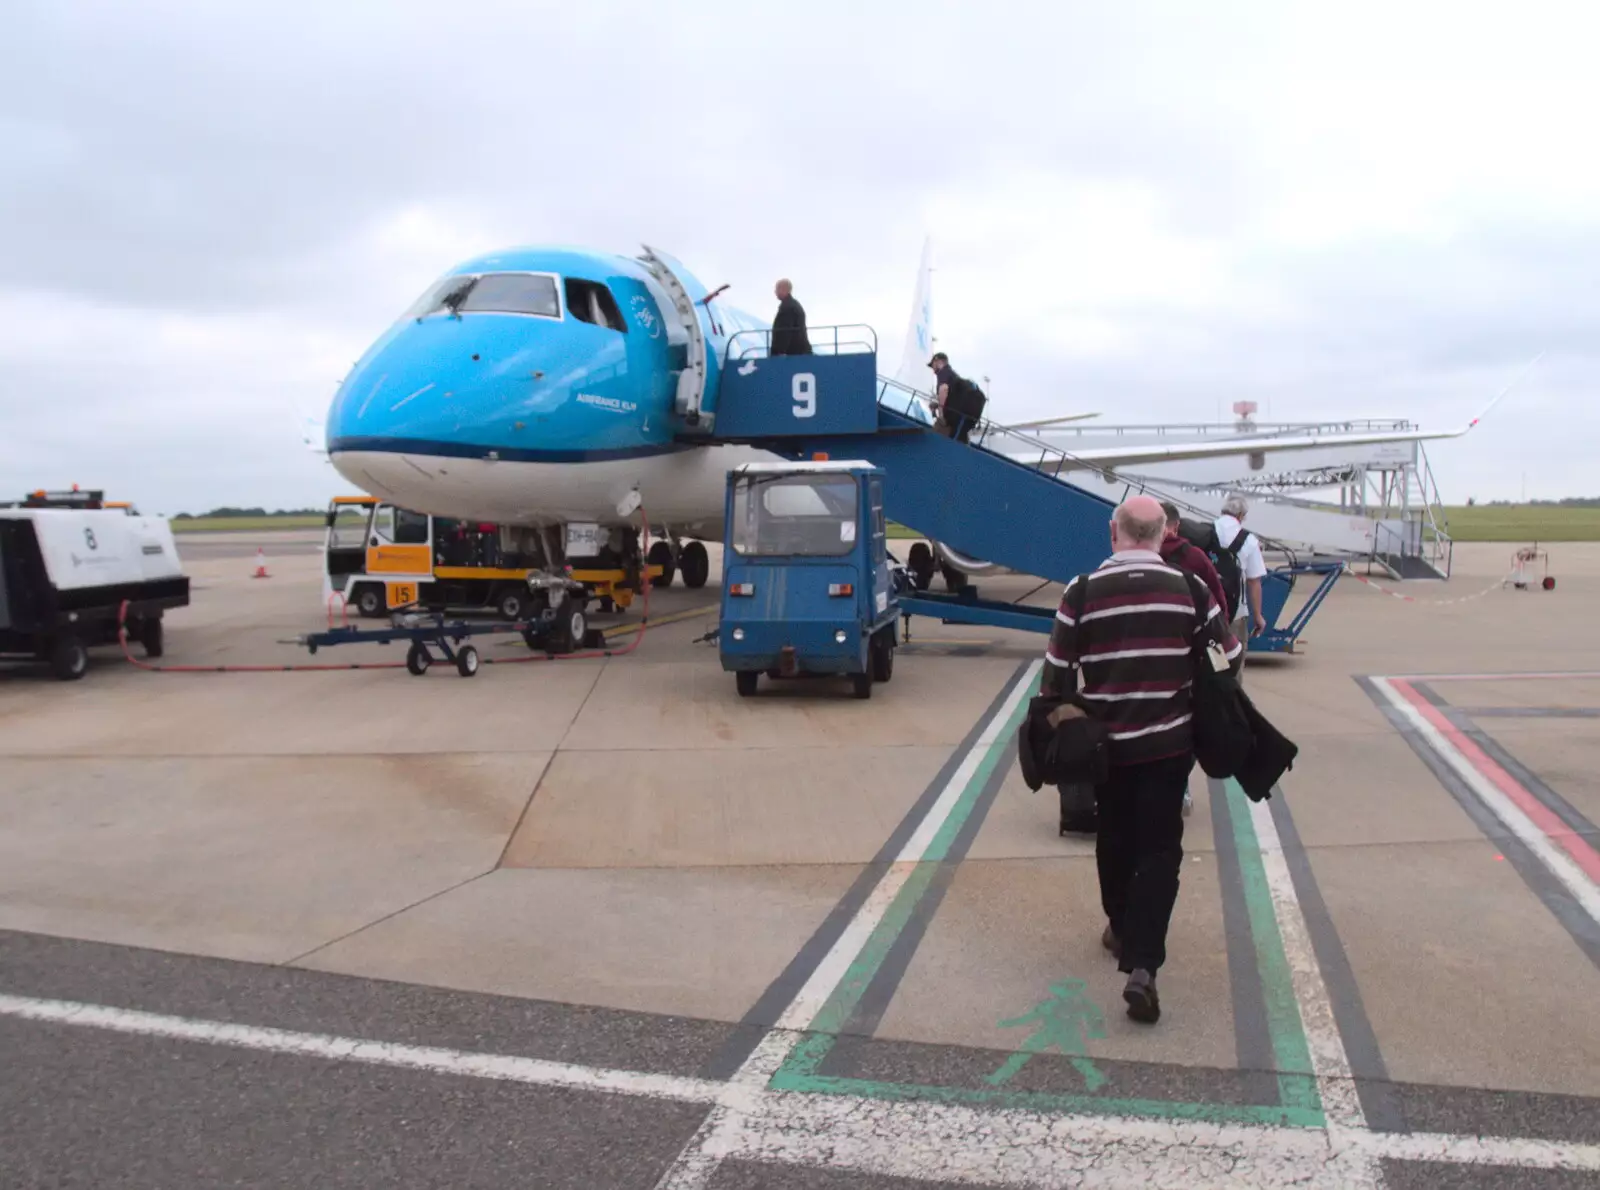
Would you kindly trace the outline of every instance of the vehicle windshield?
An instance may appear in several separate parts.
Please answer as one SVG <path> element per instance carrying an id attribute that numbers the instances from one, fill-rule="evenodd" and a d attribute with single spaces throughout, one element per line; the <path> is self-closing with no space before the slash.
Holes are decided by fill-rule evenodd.
<path id="1" fill-rule="evenodd" d="M 520 314 L 560 319 L 561 311 L 558 278 L 544 274 L 520 273 L 493 273 L 478 275 L 453 275 L 436 282 L 408 311 L 406 317 L 420 319 L 436 313 L 491 312 Z"/>
<path id="2" fill-rule="evenodd" d="M 854 550 L 857 528 L 857 480 L 851 475 L 818 475 L 748 476 L 736 481 L 733 505 L 733 549 L 744 556 L 843 556 Z"/>

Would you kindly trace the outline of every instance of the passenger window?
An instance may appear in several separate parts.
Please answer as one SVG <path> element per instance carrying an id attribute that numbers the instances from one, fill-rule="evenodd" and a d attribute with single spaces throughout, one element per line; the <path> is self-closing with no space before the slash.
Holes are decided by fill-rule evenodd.
<path id="1" fill-rule="evenodd" d="M 394 538 L 394 510 L 392 506 L 384 505 L 378 508 L 373 519 L 373 533 L 383 540 L 392 542 Z"/>
<path id="2" fill-rule="evenodd" d="M 570 277 L 565 280 L 565 295 L 568 312 L 574 317 L 586 322 L 626 334 L 627 328 L 619 307 L 608 287 L 601 283 Z"/>
<path id="3" fill-rule="evenodd" d="M 425 515 L 403 510 L 395 510 L 395 520 L 394 539 L 397 544 L 406 544 L 410 545 L 427 544 L 429 540 L 429 518 Z"/>

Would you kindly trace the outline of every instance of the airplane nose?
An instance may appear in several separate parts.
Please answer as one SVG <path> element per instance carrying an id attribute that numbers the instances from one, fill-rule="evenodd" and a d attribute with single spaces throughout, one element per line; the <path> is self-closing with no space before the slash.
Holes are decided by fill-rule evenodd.
<path id="1" fill-rule="evenodd" d="M 562 378 L 551 373 L 549 328 L 527 319 L 510 328 L 493 318 L 437 316 L 400 326 L 361 361 L 339 388 L 328 420 L 329 450 L 352 449 L 351 442 L 398 441 L 470 443 L 487 437 L 491 440 L 562 402 Z"/>
<path id="2" fill-rule="evenodd" d="M 328 454 L 382 451 L 417 456 L 560 462 L 646 448 L 670 434 L 665 417 L 651 422 L 651 411 L 667 400 L 668 385 L 652 388 L 653 372 L 631 368 L 623 335 L 581 322 L 469 312 L 461 318 L 440 314 L 399 324 L 367 354 L 341 386 L 328 415 Z"/>

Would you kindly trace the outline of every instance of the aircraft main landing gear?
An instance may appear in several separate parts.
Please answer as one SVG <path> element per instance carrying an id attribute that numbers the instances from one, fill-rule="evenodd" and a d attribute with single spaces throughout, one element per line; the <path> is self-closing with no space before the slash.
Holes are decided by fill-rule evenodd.
<path id="1" fill-rule="evenodd" d="M 659 589 L 669 587 L 677 568 L 677 561 L 670 543 L 664 540 L 656 540 L 649 548 L 646 559 L 648 565 L 661 567 L 661 575 L 651 580 L 653 587 Z"/>

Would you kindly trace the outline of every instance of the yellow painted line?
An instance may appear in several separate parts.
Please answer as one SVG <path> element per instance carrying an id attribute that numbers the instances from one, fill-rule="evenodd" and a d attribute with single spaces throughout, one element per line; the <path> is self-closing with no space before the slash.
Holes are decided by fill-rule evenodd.
<path id="1" fill-rule="evenodd" d="M 653 618 L 649 622 L 649 627 L 657 627 L 715 613 L 718 609 L 718 605 L 707 605 L 702 607 Z M 604 635 L 609 638 L 635 632 L 641 626 L 637 623 L 631 623 L 614 626 L 604 630 Z"/>

